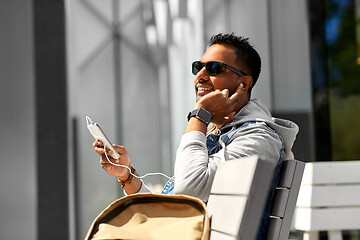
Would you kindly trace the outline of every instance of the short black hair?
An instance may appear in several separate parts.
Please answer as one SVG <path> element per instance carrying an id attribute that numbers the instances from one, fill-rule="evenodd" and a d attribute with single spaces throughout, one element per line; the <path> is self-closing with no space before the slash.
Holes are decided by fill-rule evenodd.
<path id="1" fill-rule="evenodd" d="M 249 38 L 246 38 L 241 36 L 237 36 L 233 33 L 228 34 L 224 33 L 219 33 L 212 36 L 209 42 L 209 46 L 216 44 L 224 45 L 232 47 L 235 51 L 237 55 L 239 61 L 243 64 L 246 69 L 242 70 L 247 74 L 251 76 L 253 80 L 253 84 L 251 88 L 254 86 L 257 81 L 260 74 L 261 68 L 261 59 L 258 53 L 254 48 L 249 42 Z"/>

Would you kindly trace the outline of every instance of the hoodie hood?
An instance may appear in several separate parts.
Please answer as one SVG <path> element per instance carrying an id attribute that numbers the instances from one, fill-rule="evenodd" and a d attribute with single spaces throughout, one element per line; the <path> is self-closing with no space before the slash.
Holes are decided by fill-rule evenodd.
<path id="1" fill-rule="evenodd" d="M 270 112 L 266 106 L 258 99 L 252 99 L 234 116 L 234 120 L 232 122 L 225 125 L 220 129 L 225 129 L 251 121 L 259 121 L 264 122 L 281 136 L 285 146 L 285 160 L 290 159 L 294 159 L 294 156 L 291 150 L 297 135 L 299 128 L 293 121 L 277 118 L 272 117 Z"/>

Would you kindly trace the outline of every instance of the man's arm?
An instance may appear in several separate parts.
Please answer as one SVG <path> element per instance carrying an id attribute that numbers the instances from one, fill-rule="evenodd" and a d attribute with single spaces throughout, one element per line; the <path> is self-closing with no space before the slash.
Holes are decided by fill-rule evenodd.
<path id="1" fill-rule="evenodd" d="M 256 124 L 242 129 L 234 135 L 234 140 L 222 150 L 215 154 L 208 156 L 206 145 L 206 138 L 204 134 L 199 132 L 193 132 L 186 134 L 182 137 L 180 145 L 177 152 L 177 156 L 175 166 L 175 193 L 180 194 L 186 194 L 198 197 L 204 201 L 207 201 L 218 164 L 225 160 L 234 159 L 257 154 L 265 156 L 271 161 L 278 162 L 280 155 L 280 150 L 282 146 L 281 140 L 275 132 L 265 125 L 260 125 Z"/>

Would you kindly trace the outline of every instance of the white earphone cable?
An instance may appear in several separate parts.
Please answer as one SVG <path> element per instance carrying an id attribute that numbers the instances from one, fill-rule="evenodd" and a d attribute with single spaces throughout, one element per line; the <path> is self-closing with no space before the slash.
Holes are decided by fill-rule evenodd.
<path id="1" fill-rule="evenodd" d="M 130 174 L 139 179 L 146 178 L 144 177 L 155 175 L 160 175 L 165 177 L 169 179 L 171 179 L 172 178 L 163 173 L 148 173 L 142 176 L 138 176 L 132 173 L 130 168 L 127 166 L 121 164 L 113 163 L 109 158 L 107 154 L 106 147 L 106 141 L 103 141 L 104 145 L 104 149 L 105 155 L 109 163 L 115 166 L 127 168 L 129 170 Z M 99 136 L 96 136 L 96 139 L 105 139 Z"/>

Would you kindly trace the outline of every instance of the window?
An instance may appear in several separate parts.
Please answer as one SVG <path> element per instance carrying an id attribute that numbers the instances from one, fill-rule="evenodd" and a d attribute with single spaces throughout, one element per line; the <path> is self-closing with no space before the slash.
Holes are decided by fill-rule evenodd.
<path id="1" fill-rule="evenodd" d="M 316 133 L 316 138 L 317 160 L 351 160 L 360 159 L 360 84 L 360 46 L 359 42 L 360 30 L 360 0 L 324 0 L 323 3 L 312 3 L 309 1 L 311 21 L 312 67 L 314 98 L 314 114 Z"/>

